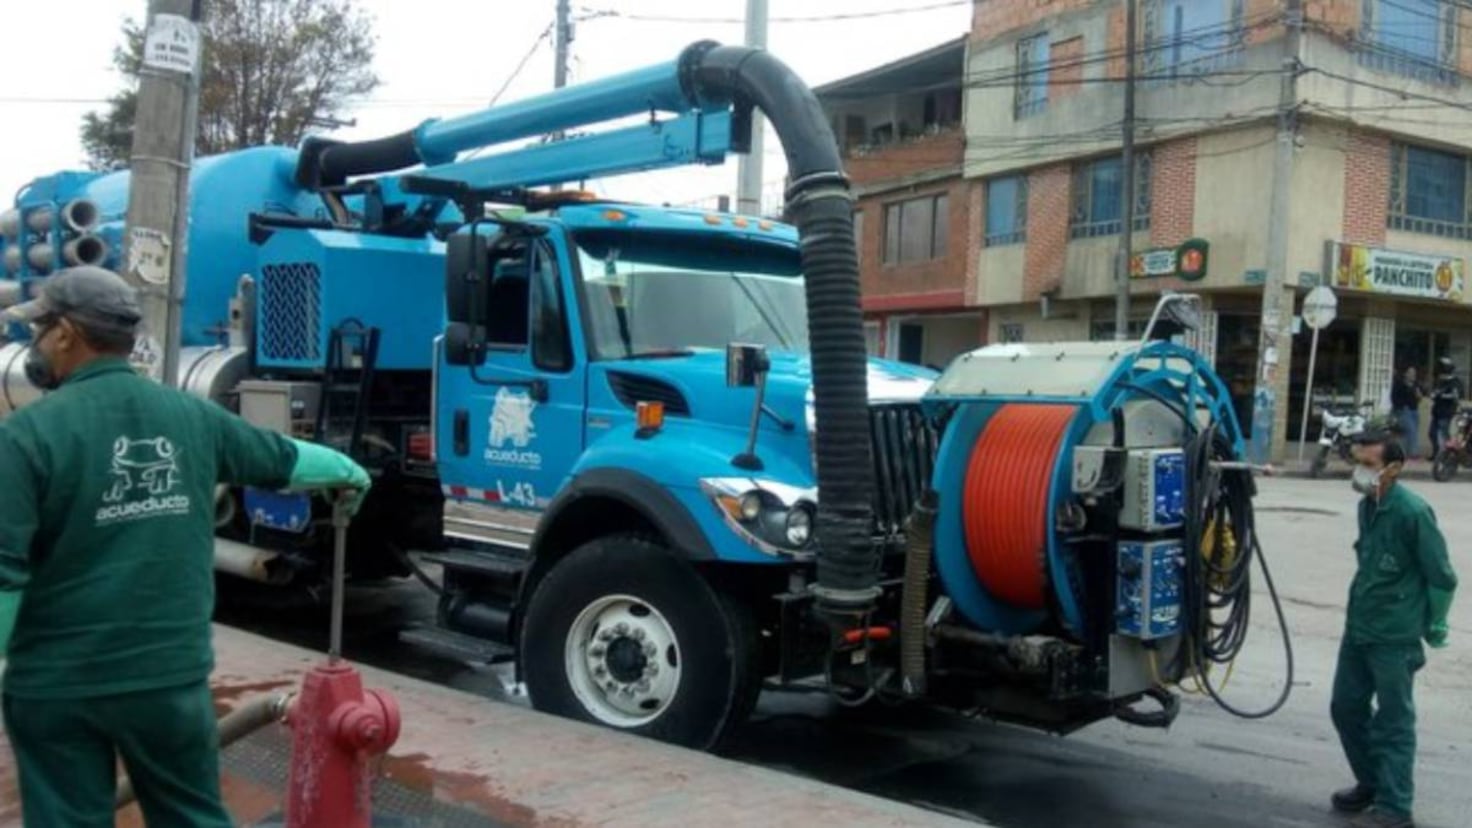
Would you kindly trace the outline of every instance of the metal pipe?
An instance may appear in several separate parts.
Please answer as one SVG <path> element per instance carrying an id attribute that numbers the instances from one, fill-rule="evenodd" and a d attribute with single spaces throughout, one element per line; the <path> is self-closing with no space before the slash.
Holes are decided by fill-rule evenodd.
<path id="1" fill-rule="evenodd" d="M 216 538 L 214 550 L 214 567 L 217 571 L 263 583 L 282 583 L 289 579 L 289 574 L 282 575 L 279 567 L 274 568 L 270 566 L 280 558 L 279 552 L 264 549 L 228 539 Z"/>
<path id="2" fill-rule="evenodd" d="M 74 266 L 80 265 L 101 266 L 108 256 L 109 248 L 106 242 L 98 236 L 87 234 L 68 240 L 63 247 L 63 259 L 66 264 Z"/>
<path id="3" fill-rule="evenodd" d="M 25 223 L 30 230 L 36 233 L 46 233 L 50 231 L 55 220 L 54 211 L 48 206 L 33 209 L 26 217 Z"/>
<path id="4" fill-rule="evenodd" d="M 221 718 L 217 725 L 219 746 L 222 750 L 245 737 L 270 725 L 284 720 L 289 712 L 294 697 L 293 693 L 278 693 L 253 698 Z M 130 779 L 125 776 L 120 780 L 115 799 L 115 809 L 122 809 L 134 801 L 135 793 Z"/>
<path id="5" fill-rule="evenodd" d="M 0 212 L 0 236 L 7 240 L 13 241 L 18 237 L 20 230 L 20 214 L 18 209 L 11 208 Z"/>
<path id="6" fill-rule="evenodd" d="M 93 229 L 100 219 L 100 210 L 97 204 L 89 199 L 79 198 L 66 203 L 62 209 L 62 219 L 66 228 L 75 233 L 87 233 Z"/>
<path id="7" fill-rule="evenodd" d="M 7 273 L 12 275 L 20 272 L 22 261 L 22 251 L 19 245 L 13 243 L 5 247 L 3 256 L 4 260 L 4 267 Z"/>
<path id="8" fill-rule="evenodd" d="M 26 252 L 26 261 L 32 269 L 40 273 L 49 273 L 55 263 L 54 247 L 50 243 L 42 242 L 30 246 Z"/>
<path id="9" fill-rule="evenodd" d="M 301 186 L 314 187 L 342 184 L 349 176 L 390 172 L 421 164 L 436 166 L 451 163 L 459 152 L 654 111 L 687 112 L 701 104 L 691 89 L 692 72 L 699 55 L 709 48 L 708 43 L 688 47 L 678 60 L 560 89 L 545 94 L 447 119 L 432 119 L 411 130 L 372 141 L 345 143 L 309 139 L 301 148 L 295 179 Z M 712 99 L 717 104 L 730 98 Z"/>

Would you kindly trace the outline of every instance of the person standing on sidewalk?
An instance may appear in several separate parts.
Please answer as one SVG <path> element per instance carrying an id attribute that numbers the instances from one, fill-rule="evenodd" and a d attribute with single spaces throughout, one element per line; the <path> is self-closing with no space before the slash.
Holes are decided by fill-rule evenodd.
<path id="1" fill-rule="evenodd" d="M 1457 581 L 1432 507 L 1396 480 L 1407 455 L 1386 426 L 1374 425 L 1356 438 L 1353 487 L 1364 496 L 1358 507 L 1357 571 L 1352 583 L 1332 693 L 1331 716 L 1357 784 L 1332 795 L 1335 810 L 1362 813 L 1353 824 L 1367 828 L 1411 828 L 1412 823 L 1413 781 L 1416 741 L 1413 678 L 1426 662 L 1422 641 L 1437 649 L 1447 646 L 1447 620 Z"/>
<path id="2" fill-rule="evenodd" d="M 1431 425 L 1429 430 L 1431 454 L 1429 459 L 1434 462 L 1442 446 L 1448 438 L 1451 421 L 1455 416 L 1461 403 L 1465 396 L 1465 390 L 1461 379 L 1457 376 L 1454 364 L 1450 358 L 1443 356 L 1436 361 L 1435 378 L 1432 395 Z"/>
<path id="3" fill-rule="evenodd" d="M 371 484 L 366 471 L 340 453 L 253 427 L 220 407 L 138 375 L 128 362 L 141 316 L 134 290 L 116 274 L 100 268 L 79 266 L 47 277 L 39 297 L 8 312 L 33 327 L 26 376 L 49 394 L 0 422 L 0 487 L 5 503 L 0 529 L 0 651 L 4 654 L 3 721 L 16 758 L 25 826 L 113 826 L 117 760 L 121 758 L 149 826 L 230 826 L 220 793 L 216 724 L 208 680 L 212 667 L 214 489 L 219 482 L 276 489 L 352 489 L 354 511 Z"/>
<path id="4" fill-rule="evenodd" d="M 1414 366 L 1407 366 L 1400 378 L 1394 384 L 1391 391 L 1392 414 L 1400 426 L 1401 434 L 1405 435 L 1405 448 L 1410 457 L 1419 457 L 1418 447 L 1419 433 L 1419 411 L 1424 392 L 1417 382 L 1417 372 Z"/>

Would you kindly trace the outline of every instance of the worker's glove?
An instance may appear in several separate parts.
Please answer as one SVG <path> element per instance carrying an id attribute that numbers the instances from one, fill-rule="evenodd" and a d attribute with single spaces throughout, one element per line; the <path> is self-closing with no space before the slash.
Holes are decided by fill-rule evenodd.
<path id="1" fill-rule="evenodd" d="M 349 498 L 347 506 L 349 514 L 356 514 L 371 485 L 371 479 L 366 471 L 352 459 L 337 451 L 319 444 L 298 440 L 293 440 L 297 450 L 297 460 L 292 470 L 288 490 L 295 491 L 333 489 L 351 490 L 354 494 Z"/>
<path id="2" fill-rule="evenodd" d="M 1448 617 L 1453 595 L 1451 591 L 1432 588 L 1428 590 L 1428 626 L 1425 640 L 1433 648 L 1442 648 L 1446 646 L 1449 633 Z"/>

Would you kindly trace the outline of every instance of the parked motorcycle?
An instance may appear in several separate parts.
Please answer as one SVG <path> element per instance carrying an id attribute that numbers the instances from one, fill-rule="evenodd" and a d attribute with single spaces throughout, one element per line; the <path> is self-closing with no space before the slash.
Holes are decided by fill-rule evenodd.
<path id="1" fill-rule="evenodd" d="M 1331 455 L 1336 455 L 1346 463 L 1354 463 L 1351 452 L 1353 438 L 1364 431 L 1371 411 L 1374 406 L 1372 402 L 1361 402 L 1358 412 L 1342 408 L 1325 407 L 1320 410 L 1321 424 L 1319 447 L 1310 467 L 1310 477 L 1319 478 L 1326 469 Z"/>
<path id="2" fill-rule="evenodd" d="M 1434 459 L 1432 471 L 1434 479 L 1439 482 L 1451 481 L 1461 466 L 1472 466 L 1472 408 L 1464 408 L 1459 410 L 1452 420 L 1447 437 Z"/>

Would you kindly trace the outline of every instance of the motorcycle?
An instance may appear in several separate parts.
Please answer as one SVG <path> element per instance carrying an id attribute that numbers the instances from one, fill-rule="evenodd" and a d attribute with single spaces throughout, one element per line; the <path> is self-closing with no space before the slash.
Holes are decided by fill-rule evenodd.
<path id="1" fill-rule="evenodd" d="M 1326 469 L 1331 455 L 1336 455 L 1348 464 L 1354 462 L 1351 452 L 1353 438 L 1364 431 L 1374 403 L 1367 401 L 1361 403 L 1358 412 L 1327 407 L 1320 409 L 1321 430 L 1318 442 L 1319 447 L 1310 467 L 1310 477 L 1319 478 Z"/>
<path id="2" fill-rule="evenodd" d="M 1461 408 L 1451 421 L 1447 437 L 1434 459 L 1432 471 L 1434 481 L 1443 482 L 1451 480 L 1456 474 L 1459 467 L 1472 465 L 1472 408 Z"/>

